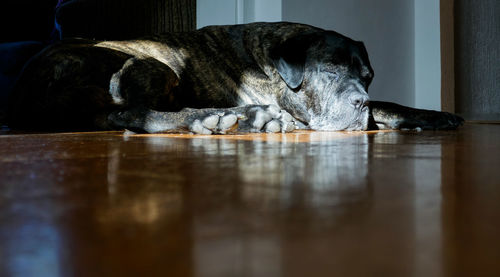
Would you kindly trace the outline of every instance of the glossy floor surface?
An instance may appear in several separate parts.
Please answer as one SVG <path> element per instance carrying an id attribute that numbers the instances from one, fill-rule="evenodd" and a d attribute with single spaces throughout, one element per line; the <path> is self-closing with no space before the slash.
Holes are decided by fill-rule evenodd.
<path id="1" fill-rule="evenodd" d="M 300 132 L 284 135 L 212 136 L 165 135 L 143 136 L 117 133 L 43 134 L 14 135 L 5 131 L 0 138 L 0 276 L 317 276 L 500 276 L 500 125 L 468 124 L 456 131 L 392 132 Z"/>

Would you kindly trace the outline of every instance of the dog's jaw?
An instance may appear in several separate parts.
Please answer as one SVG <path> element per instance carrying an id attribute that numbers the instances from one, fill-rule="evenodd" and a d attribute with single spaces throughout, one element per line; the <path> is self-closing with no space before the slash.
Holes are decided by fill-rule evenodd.
<path id="1" fill-rule="evenodd" d="M 351 121 L 347 121 L 346 118 L 340 115 L 312 115 L 309 123 L 309 127 L 313 130 L 324 131 L 358 131 L 367 130 L 368 126 L 368 121 L 369 115 L 368 108 L 366 108 L 361 111 L 357 113 L 359 114 L 353 118 L 355 119 Z"/>

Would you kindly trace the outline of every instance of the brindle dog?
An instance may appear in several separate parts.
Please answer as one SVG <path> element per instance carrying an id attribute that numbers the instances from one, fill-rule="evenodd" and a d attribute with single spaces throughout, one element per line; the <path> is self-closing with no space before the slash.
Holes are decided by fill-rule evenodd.
<path id="1" fill-rule="evenodd" d="M 369 101 L 367 90 L 374 75 L 364 44 L 336 33 L 307 25 L 283 22 L 207 27 L 196 31 L 183 33 L 171 33 L 139 40 L 99 42 L 75 39 L 61 42 L 48 47 L 32 59 L 24 68 L 11 97 L 9 113 L 9 127 L 19 129 L 76 130 L 127 129 L 143 132 L 189 132 L 201 134 L 222 134 L 236 132 L 285 132 L 300 128 L 309 128 L 315 130 L 349 130 L 417 128 L 428 129 L 455 129 L 464 120 L 449 113 L 408 108 L 392 103 Z"/>

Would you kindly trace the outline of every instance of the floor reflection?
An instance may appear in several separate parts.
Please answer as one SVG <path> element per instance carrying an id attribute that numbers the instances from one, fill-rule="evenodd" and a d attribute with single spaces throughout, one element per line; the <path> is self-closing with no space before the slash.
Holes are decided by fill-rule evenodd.
<path id="1" fill-rule="evenodd" d="M 61 262 L 65 260 L 60 248 L 61 235 L 56 228 L 52 224 L 36 220 L 34 221 L 24 221 L 17 223 L 20 225 L 15 227 L 15 232 L 0 235 L 8 243 L 0 244 L 3 246 L 0 250 L 1 259 L 4 261 L 0 263 L 5 265 L 3 276 L 20 277 L 54 276 L 54 277 L 65 276 L 61 271 Z M 0 274 L 2 270 L 0 267 Z"/>
<path id="2" fill-rule="evenodd" d="M 191 172 L 192 176 L 184 176 L 187 185 L 197 187 L 195 194 L 206 193 L 220 202 L 217 209 L 212 208 L 194 211 L 192 222 L 194 276 L 244 275 L 251 276 L 287 276 L 281 271 L 284 246 L 282 242 L 284 234 L 279 225 L 290 221 L 290 216 L 299 222 L 307 218 L 309 223 L 301 225 L 302 231 L 323 229 L 335 223 L 335 217 L 345 214 L 345 207 L 341 204 L 353 204 L 367 199 L 370 193 L 367 181 L 369 144 L 367 134 L 347 134 L 343 135 L 317 132 L 307 134 L 308 138 L 277 140 L 240 140 L 228 139 L 192 138 L 183 143 L 160 137 L 147 137 L 148 151 L 160 154 L 190 153 L 189 161 L 182 166 L 184 174 Z M 204 208 L 207 204 L 204 200 L 192 195 Z M 192 160 L 203 160 L 205 163 L 197 163 Z M 315 217 L 318 221 L 310 222 Z M 302 211 L 294 213 L 298 208 Z"/>
<path id="3" fill-rule="evenodd" d="M 123 135 L 119 133 L 57 134 L 0 137 L 0 187 L 0 276 L 255 276 L 473 276 L 478 272 L 486 276 L 500 276 L 495 262 L 500 259 L 498 228 L 500 220 L 500 195 L 499 146 L 500 128 L 496 125 L 467 125 L 457 131 L 443 132 L 311 132 L 238 136 Z"/>
<path id="4" fill-rule="evenodd" d="M 384 178 L 388 184 L 399 184 L 406 187 L 399 197 L 410 197 L 400 209 L 405 212 L 407 219 L 406 225 L 414 227 L 407 235 L 407 246 L 415 249 L 415 256 L 410 257 L 412 261 L 411 268 L 416 276 L 441 276 L 443 272 L 442 263 L 443 252 L 441 222 L 442 218 L 442 196 L 441 192 L 442 178 L 441 171 L 443 159 L 442 148 L 444 137 L 434 135 L 430 141 L 422 134 L 415 136 L 419 133 L 408 133 L 405 137 L 398 132 L 374 134 L 372 147 L 374 163 L 386 162 L 384 167 L 387 171 Z M 396 163 L 390 161 L 398 161 Z"/>
<path id="5" fill-rule="evenodd" d="M 348 193 L 357 193 L 361 195 L 366 194 L 366 177 L 367 173 L 368 141 L 366 134 L 360 134 L 354 137 L 350 136 L 332 138 L 330 133 L 307 133 L 309 143 L 299 143 L 286 141 L 260 140 L 251 141 L 195 138 L 189 141 L 193 152 L 205 156 L 211 156 L 218 159 L 218 165 L 227 161 L 231 161 L 231 170 L 237 169 L 238 182 L 242 188 L 242 197 L 249 201 L 260 199 L 267 201 L 275 201 L 284 206 L 292 206 L 294 201 L 306 201 L 311 208 L 319 207 L 323 205 L 337 205 L 333 198 Z"/>

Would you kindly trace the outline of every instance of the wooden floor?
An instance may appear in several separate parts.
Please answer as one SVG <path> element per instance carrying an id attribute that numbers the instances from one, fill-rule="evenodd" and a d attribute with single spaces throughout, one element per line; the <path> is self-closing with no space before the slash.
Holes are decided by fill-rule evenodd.
<path id="1" fill-rule="evenodd" d="M 299 132 L 288 134 L 233 136 L 145 135 L 124 135 L 120 132 L 16 135 L 5 131 L 0 136 L 0 276 L 325 276 L 500 276 L 500 125 L 468 124 L 457 131 L 391 132 Z"/>

